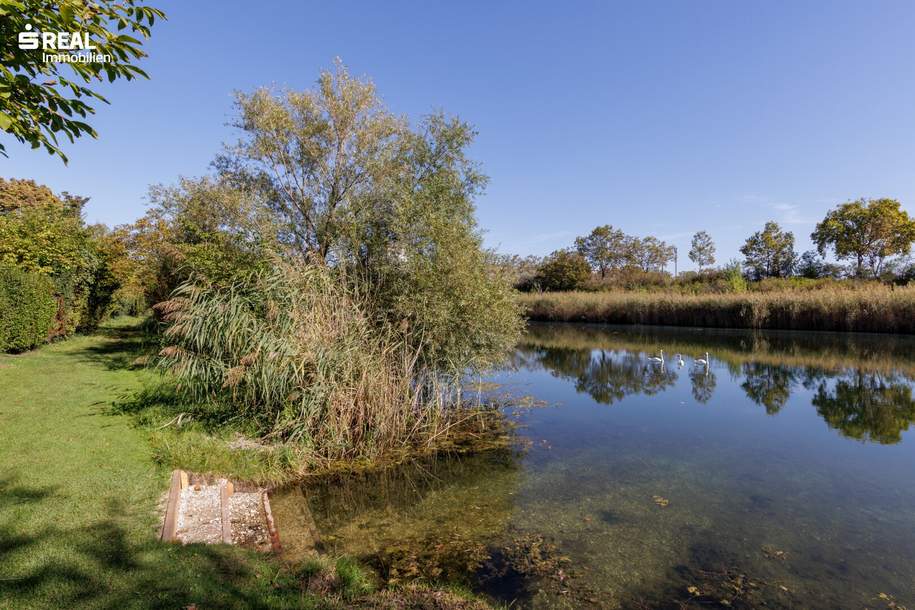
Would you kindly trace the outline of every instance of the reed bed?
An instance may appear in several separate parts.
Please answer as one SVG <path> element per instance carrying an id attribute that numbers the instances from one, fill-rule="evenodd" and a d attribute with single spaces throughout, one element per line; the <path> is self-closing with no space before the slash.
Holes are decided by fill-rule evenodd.
<path id="1" fill-rule="evenodd" d="M 159 364 L 175 382 L 189 405 L 189 418 L 229 425 L 237 421 L 252 429 L 261 441 L 295 448 L 295 452 L 310 463 L 377 459 L 410 448 L 424 449 L 455 445 L 457 435 L 493 432 L 492 420 L 482 408 L 467 408 L 457 379 L 448 378 L 420 365 L 418 355 L 402 335 L 371 317 L 371 308 L 325 267 L 311 266 L 296 268 L 279 262 L 273 267 L 225 289 L 189 282 L 176 291 L 172 299 L 157 306 L 168 325 L 164 333 L 168 345 L 161 350 Z"/>
<path id="2" fill-rule="evenodd" d="M 764 329 L 848 331 L 915 334 L 915 287 L 901 287 L 870 285 L 865 289 L 837 288 L 803 291 L 754 292 L 701 295 L 688 295 L 669 293 L 644 293 L 632 291 L 600 292 L 567 292 L 522 294 L 519 299 L 529 319 L 539 321 L 581 322 Z"/>

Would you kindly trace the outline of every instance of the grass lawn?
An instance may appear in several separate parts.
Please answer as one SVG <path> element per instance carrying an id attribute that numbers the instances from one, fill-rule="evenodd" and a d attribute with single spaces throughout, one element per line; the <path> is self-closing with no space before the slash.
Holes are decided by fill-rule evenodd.
<path id="1" fill-rule="evenodd" d="M 21 355 L 0 355 L 0 608 L 180 608 L 195 603 L 199 608 L 232 607 L 310 607 L 316 603 L 277 562 L 234 547 L 162 544 L 157 541 L 156 505 L 168 482 L 169 471 L 153 462 L 146 432 L 134 426 L 131 416 L 111 412 L 111 403 L 141 386 L 151 373 L 128 368 L 143 340 L 135 320 L 120 320 L 92 336 L 81 336 Z"/>

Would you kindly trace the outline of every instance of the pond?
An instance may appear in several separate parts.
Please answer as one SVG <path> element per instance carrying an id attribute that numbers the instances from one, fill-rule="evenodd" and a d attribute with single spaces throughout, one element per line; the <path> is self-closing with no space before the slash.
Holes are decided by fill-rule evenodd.
<path id="1" fill-rule="evenodd" d="M 915 437 L 909 427 L 915 419 L 915 338 L 898 336 L 534 324 L 506 366 L 487 379 L 489 392 L 511 399 L 506 411 L 518 424 L 516 448 L 466 458 L 440 457 L 378 473 L 329 479 L 279 493 L 273 503 L 290 556 L 316 545 L 324 551 L 358 556 L 391 582 L 420 580 L 456 583 L 516 607 L 675 608 L 913 608 L 915 601 Z M 663 348 L 665 364 L 650 361 Z"/>

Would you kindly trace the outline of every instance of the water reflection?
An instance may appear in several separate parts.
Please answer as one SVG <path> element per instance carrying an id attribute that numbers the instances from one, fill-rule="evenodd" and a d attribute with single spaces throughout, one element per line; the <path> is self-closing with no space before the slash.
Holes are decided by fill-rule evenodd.
<path id="1" fill-rule="evenodd" d="M 764 406 L 768 414 L 773 415 L 779 412 L 789 399 L 791 387 L 796 380 L 797 369 L 779 365 L 773 365 L 758 363 L 744 363 L 742 369 L 744 380 L 741 386 L 750 400 L 757 404 Z"/>
<path id="2" fill-rule="evenodd" d="M 522 346 L 521 351 L 525 353 L 527 362 L 534 365 L 538 364 L 559 378 L 573 381 L 577 391 L 588 394 L 597 402 L 610 405 L 636 392 L 650 395 L 655 394 L 674 384 L 677 378 L 677 371 L 670 367 L 651 364 L 641 354 L 625 351 L 593 350 L 541 347 L 526 350 Z"/>
<path id="3" fill-rule="evenodd" d="M 912 395 L 912 387 L 909 380 L 900 376 L 860 373 L 856 373 L 840 379 L 821 381 L 811 402 L 829 426 L 840 431 L 844 435 L 851 438 L 888 444 L 898 443 L 901 439 L 901 432 L 907 430 L 915 418 L 915 400 Z"/>
<path id="4" fill-rule="evenodd" d="M 778 415 L 798 388 L 816 391 L 811 403 L 830 427 L 851 438 L 885 444 L 897 443 L 915 419 L 912 384 L 915 378 L 914 343 L 911 338 L 857 336 L 857 343 L 842 335 L 801 333 L 759 333 L 736 331 L 686 331 L 678 329 L 642 329 L 619 331 L 606 327 L 558 325 L 532 325 L 515 361 L 528 368 L 541 367 L 559 378 L 573 381 L 576 391 L 587 394 L 595 401 L 609 406 L 633 394 L 654 395 L 674 387 L 681 372 L 688 374 L 693 398 L 703 405 L 713 398 L 717 385 L 716 369 L 726 368 L 750 401 L 763 407 L 768 415 Z M 685 367 L 677 366 L 676 358 L 660 366 L 649 362 L 649 355 L 656 353 L 660 345 L 684 354 L 712 353 L 712 366 L 701 366 L 687 356 Z"/>
<path id="5" fill-rule="evenodd" d="M 711 371 L 710 365 L 693 369 L 690 374 L 692 395 L 697 402 L 704 404 L 710 400 L 717 384 L 717 379 L 715 373 Z"/>

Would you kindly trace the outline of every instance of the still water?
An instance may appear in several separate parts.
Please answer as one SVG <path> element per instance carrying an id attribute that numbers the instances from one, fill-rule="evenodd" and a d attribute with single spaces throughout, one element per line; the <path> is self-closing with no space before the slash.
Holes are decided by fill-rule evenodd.
<path id="1" fill-rule="evenodd" d="M 505 409 L 518 423 L 516 447 L 469 458 L 437 458 L 375 474 L 325 480 L 279 494 L 273 501 L 288 553 L 293 555 L 314 544 L 326 552 L 356 555 L 393 583 L 417 580 L 457 583 L 514 607 L 679 608 L 915 608 L 915 435 L 909 429 L 915 418 L 915 337 L 544 324 L 532 325 L 507 367 L 488 378 L 487 391 L 520 406 Z M 649 361 L 663 348 L 665 364 Z M 709 353 L 708 365 L 695 362 Z"/>

